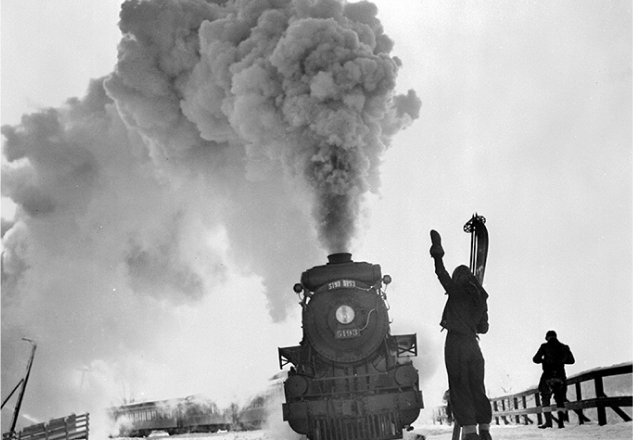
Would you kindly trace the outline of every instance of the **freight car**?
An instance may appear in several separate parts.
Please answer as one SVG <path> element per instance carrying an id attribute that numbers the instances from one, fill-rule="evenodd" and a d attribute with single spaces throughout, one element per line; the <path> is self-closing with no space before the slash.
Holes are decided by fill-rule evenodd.
<path id="1" fill-rule="evenodd" d="M 303 337 L 299 346 L 278 348 L 280 368 L 292 363 L 284 388 L 286 402 L 282 405 L 283 417 L 293 430 L 311 440 L 384 440 L 402 438 L 404 429 L 409 429 L 423 407 L 422 393 L 419 389 L 418 372 L 412 364 L 411 356 L 417 356 L 417 334 L 392 335 L 384 286 L 391 282 L 391 276 L 382 276 L 380 266 L 364 262 L 353 262 L 349 253 L 329 255 L 327 264 L 309 269 L 302 274 L 301 283 L 295 285 L 294 290 L 299 296 L 302 309 Z"/>
<path id="2" fill-rule="evenodd" d="M 227 430 L 232 426 L 228 417 L 220 412 L 216 404 L 208 400 L 192 396 L 185 398 L 168 400 L 133 403 L 109 409 L 111 416 L 119 431 L 118 436 L 127 437 L 146 437 L 154 431 L 164 431 L 171 435 L 176 434 L 198 432 L 216 432 L 220 430 Z"/>

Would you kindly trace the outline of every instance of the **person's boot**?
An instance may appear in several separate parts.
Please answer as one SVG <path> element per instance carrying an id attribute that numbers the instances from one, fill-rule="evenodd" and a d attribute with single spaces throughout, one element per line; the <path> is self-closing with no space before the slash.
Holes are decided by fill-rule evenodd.
<path id="1" fill-rule="evenodd" d="M 558 414 L 558 428 L 563 428 L 565 427 L 564 422 L 565 418 L 565 414 L 563 411 L 559 411 Z"/>
<path id="2" fill-rule="evenodd" d="M 546 412 L 545 414 L 544 412 L 545 419 L 545 423 L 539 426 L 538 428 L 541 429 L 551 428 L 553 427 L 552 422 L 552 417 L 551 412 Z"/>
<path id="3" fill-rule="evenodd" d="M 490 434 L 489 430 L 480 430 L 479 435 L 481 440 L 492 440 L 491 434 Z"/>

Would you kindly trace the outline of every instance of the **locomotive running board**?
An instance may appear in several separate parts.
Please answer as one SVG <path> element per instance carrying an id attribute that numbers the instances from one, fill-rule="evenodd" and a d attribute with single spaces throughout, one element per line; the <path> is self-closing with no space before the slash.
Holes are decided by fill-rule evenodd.
<path id="1" fill-rule="evenodd" d="M 300 355 L 302 347 L 300 346 L 292 346 L 288 347 L 278 347 L 279 363 L 280 369 L 289 364 L 298 365 L 299 363 Z"/>
<path id="2" fill-rule="evenodd" d="M 414 356 L 418 356 L 417 347 L 417 334 L 394 335 L 389 335 L 389 346 L 394 347 L 398 357 L 407 354 Z M 298 365 L 302 346 L 291 346 L 289 347 L 278 347 L 279 365 L 280 369 L 289 364 Z"/>
<path id="3" fill-rule="evenodd" d="M 394 342 L 397 350 L 397 356 L 399 357 L 404 354 L 410 354 L 417 357 L 417 334 L 405 334 L 403 335 L 389 335 L 390 340 Z"/>

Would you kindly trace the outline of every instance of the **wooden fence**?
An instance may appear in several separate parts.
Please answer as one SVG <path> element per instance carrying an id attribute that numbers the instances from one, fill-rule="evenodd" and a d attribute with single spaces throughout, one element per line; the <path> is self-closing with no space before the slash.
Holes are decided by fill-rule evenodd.
<path id="1" fill-rule="evenodd" d="M 563 411 L 563 416 L 568 418 L 570 410 L 576 415 L 579 425 L 592 420 L 587 415 L 595 416 L 599 425 L 606 425 L 609 419 L 607 409 L 611 410 L 615 415 L 617 420 L 631 421 L 630 413 L 621 408 L 633 408 L 633 398 L 630 386 L 624 389 L 619 389 L 618 393 L 626 392 L 626 395 L 617 395 L 607 396 L 605 393 L 604 378 L 609 377 L 629 375 L 633 374 L 633 362 L 618 365 L 585 372 L 567 378 L 568 391 L 567 395 L 568 400 Z M 490 399 L 493 411 L 493 419 L 496 424 L 530 424 L 534 423 L 533 416 L 536 415 L 537 425 L 543 423 L 542 414 L 550 411 L 557 422 L 559 408 L 552 406 L 542 407 L 537 387 L 522 392 Z M 446 407 L 438 407 L 434 414 L 434 422 L 447 423 Z"/>
<path id="2" fill-rule="evenodd" d="M 9 432 L 3 434 L 3 440 L 76 440 L 83 439 L 88 440 L 89 436 L 89 413 L 79 415 L 72 414 L 65 417 L 51 420 L 47 423 L 42 423 L 29 426 L 18 432 Z"/>

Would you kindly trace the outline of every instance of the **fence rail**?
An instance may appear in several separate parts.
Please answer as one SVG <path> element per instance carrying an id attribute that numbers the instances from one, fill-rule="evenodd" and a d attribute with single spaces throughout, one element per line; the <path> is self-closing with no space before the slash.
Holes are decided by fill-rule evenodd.
<path id="1" fill-rule="evenodd" d="M 551 412 L 553 420 L 558 421 L 556 412 L 561 411 L 563 417 L 568 417 L 569 410 L 576 414 L 579 425 L 592 420 L 587 415 L 587 410 L 595 409 L 599 426 L 608 424 L 607 409 L 611 409 L 622 421 L 631 421 L 630 413 L 621 408 L 633 408 L 633 399 L 631 387 L 627 389 L 628 395 L 606 396 L 603 378 L 614 376 L 632 375 L 633 371 L 633 362 L 589 371 L 572 376 L 567 379 L 568 390 L 574 391 L 575 399 L 565 402 L 565 409 L 554 406 L 541 406 L 540 396 L 537 387 L 519 393 L 498 397 L 490 398 L 493 412 L 493 419 L 496 424 L 530 424 L 535 423 L 531 416 L 536 415 L 537 423 L 541 425 L 543 413 Z M 441 423 L 446 423 L 448 419 L 445 406 L 436 409 L 434 419 Z M 591 397 L 583 398 L 583 387 L 585 391 L 590 390 Z"/>
<path id="2" fill-rule="evenodd" d="M 65 417 L 51 420 L 48 422 L 29 426 L 18 432 L 8 432 L 3 434 L 3 440 L 79 440 L 81 439 L 88 440 L 89 436 L 89 413 L 79 415 L 72 414 Z"/>

